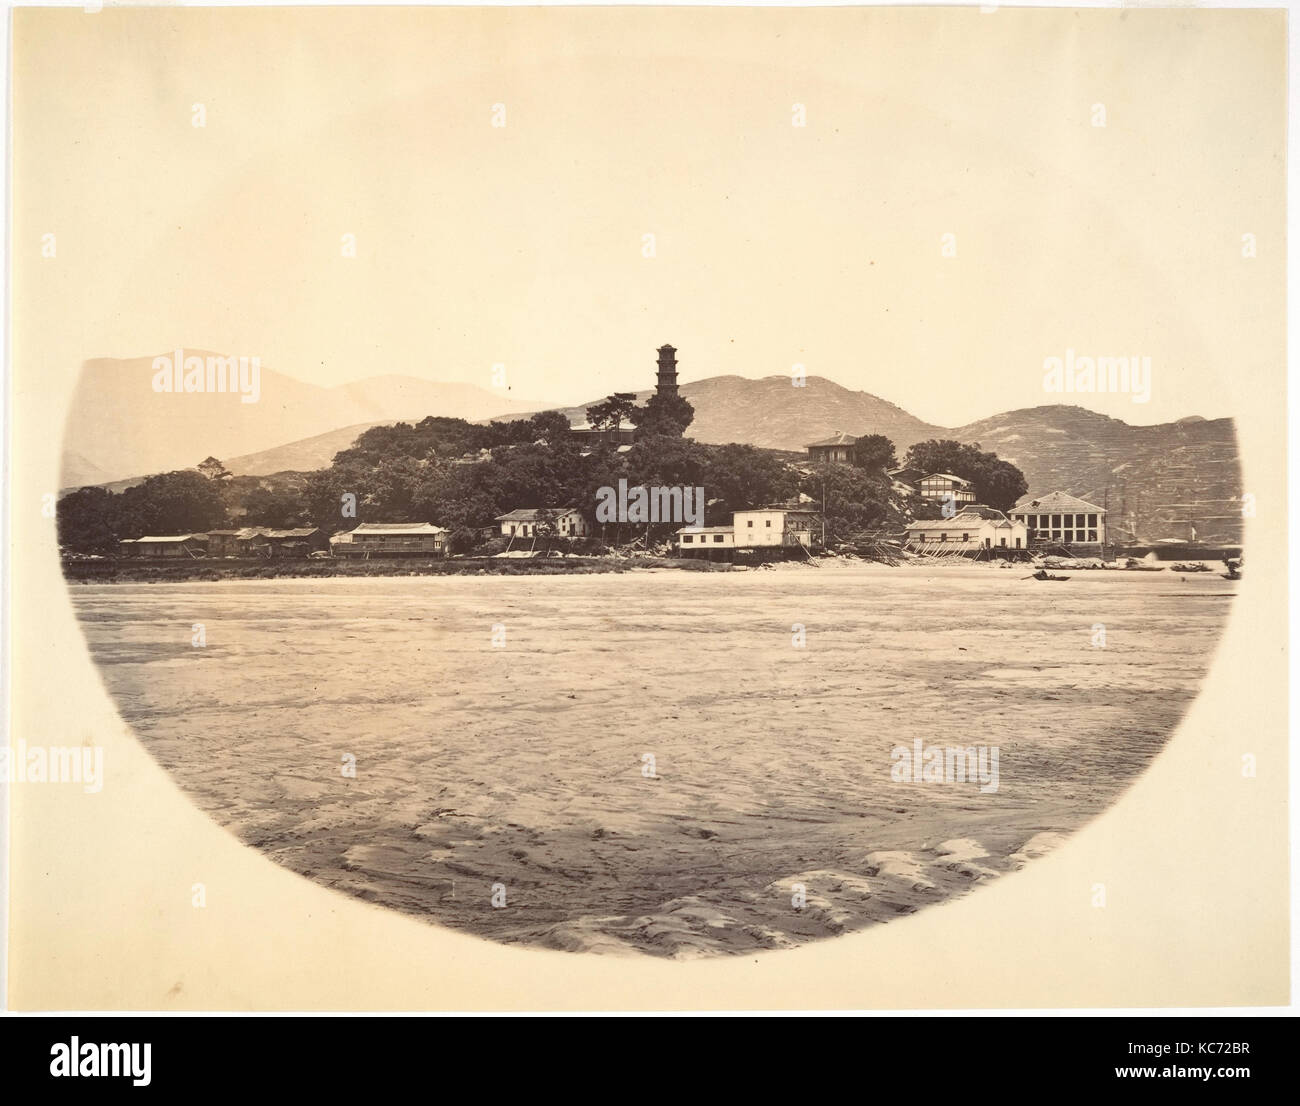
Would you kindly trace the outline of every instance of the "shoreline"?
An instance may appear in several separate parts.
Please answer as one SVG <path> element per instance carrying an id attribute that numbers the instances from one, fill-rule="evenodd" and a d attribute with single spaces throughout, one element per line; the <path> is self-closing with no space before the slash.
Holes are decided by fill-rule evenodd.
<path id="1" fill-rule="evenodd" d="M 652 569 L 675 569 L 685 571 L 729 571 L 735 567 L 728 563 L 652 557 L 623 558 L 574 556 L 570 557 L 526 558 L 467 557 L 446 559 L 320 560 L 196 560 L 142 563 L 127 561 L 81 561 L 63 562 L 61 571 L 67 583 L 137 583 L 277 579 L 297 579 L 471 575 L 582 575 Z"/>
<path id="2" fill-rule="evenodd" d="M 496 576 L 564 576 L 637 572 L 739 572 L 874 568 L 883 570 L 897 568 L 949 572 L 965 568 L 996 572 L 1000 562 L 965 560 L 944 562 L 919 558 L 891 564 L 869 558 L 840 555 L 806 560 L 791 559 L 748 564 L 697 559 L 644 556 L 578 556 L 523 558 L 461 557 L 447 559 L 319 560 L 196 560 L 142 563 L 135 561 L 72 561 L 61 564 L 66 584 L 122 584 L 349 578 L 388 578 L 471 575 Z M 1157 580 L 1186 575 L 1212 575 L 1219 566 L 1203 561 L 1209 571 L 1182 574 L 1169 565 L 1160 566 L 1165 574 L 1119 568 L 1060 568 L 1079 577 L 1144 575 Z M 1014 565 L 1017 571 L 1037 568 L 1037 561 Z"/>

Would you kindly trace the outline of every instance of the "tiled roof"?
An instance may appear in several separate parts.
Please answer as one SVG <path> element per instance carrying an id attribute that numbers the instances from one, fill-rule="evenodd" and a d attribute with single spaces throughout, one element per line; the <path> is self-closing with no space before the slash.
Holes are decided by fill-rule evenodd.
<path id="1" fill-rule="evenodd" d="M 544 512 L 548 512 L 552 518 L 558 518 L 568 514 L 577 512 L 575 507 L 560 507 L 558 508 L 537 508 L 517 509 L 501 516 L 497 516 L 496 521 L 536 521 Z"/>
<path id="2" fill-rule="evenodd" d="M 980 507 L 976 509 L 967 508 L 952 518 L 933 520 L 921 520 L 908 524 L 907 529 L 928 531 L 933 530 L 977 530 L 986 523 L 992 523 L 995 528 L 1011 528 L 1014 524 L 999 511 L 989 507 Z"/>
<path id="3" fill-rule="evenodd" d="M 957 483 L 962 486 L 971 486 L 971 481 L 949 473 L 929 473 L 921 479 L 943 478 Z"/>
<path id="4" fill-rule="evenodd" d="M 857 436 L 847 434 L 843 432 L 839 432 L 829 438 L 808 444 L 805 448 L 832 447 L 830 446 L 853 445 L 858 440 Z"/>
<path id="5" fill-rule="evenodd" d="M 393 535 L 430 534 L 446 533 L 446 529 L 430 523 L 362 523 L 349 533 L 358 534 Z"/>
<path id="6" fill-rule="evenodd" d="M 1049 513 L 1053 512 L 1090 513 L 1105 513 L 1105 508 L 1060 491 L 1048 493 L 1039 497 L 1025 496 L 1012 508 L 1013 512 Z"/>

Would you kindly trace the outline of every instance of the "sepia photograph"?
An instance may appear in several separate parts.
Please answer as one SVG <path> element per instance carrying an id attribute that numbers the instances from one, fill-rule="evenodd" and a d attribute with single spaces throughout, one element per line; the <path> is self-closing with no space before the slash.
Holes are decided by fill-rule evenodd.
<path id="1" fill-rule="evenodd" d="M 8 1008 L 25 1011 L 682 1010 L 1265 1008 L 1291 1003 L 1287 607 L 1287 13 L 1281 9 L 917 7 L 136 7 L 93 4 L 12 11 L 7 595 Z M 74 1038 L 49 1071 L 76 1075 L 80 1047 Z"/>

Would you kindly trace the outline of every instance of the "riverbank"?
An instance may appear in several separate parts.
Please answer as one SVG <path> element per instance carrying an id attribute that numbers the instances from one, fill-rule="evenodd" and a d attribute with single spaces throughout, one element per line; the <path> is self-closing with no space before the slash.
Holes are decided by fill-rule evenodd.
<path id="1" fill-rule="evenodd" d="M 91 560 L 64 561 L 62 569 L 68 583 L 135 583 L 300 578 L 445 576 L 450 575 L 575 575 L 624 572 L 636 569 L 679 569 L 687 571 L 729 571 L 731 564 L 679 558 L 639 557 L 566 556 L 538 558 L 459 557 L 443 559 L 393 558 L 366 560 L 325 559 L 313 560 L 251 558 L 247 559 Z"/>

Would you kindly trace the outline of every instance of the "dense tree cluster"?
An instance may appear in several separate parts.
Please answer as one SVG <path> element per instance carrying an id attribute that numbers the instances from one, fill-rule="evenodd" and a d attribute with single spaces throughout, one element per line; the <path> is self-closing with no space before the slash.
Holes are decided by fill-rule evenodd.
<path id="1" fill-rule="evenodd" d="M 771 452 L 743 444 L 705 445 L 681 435 L 691 413 L 673 398 L 626 411 L 620 395 L 591 419 L 612 427 L 631 417 L 641 418 L 633 445 L 620 451 L 614 442 L 584 443 L 574 438 L 562 413 L 548 412 L 526 419 L 481 425 L 439 416 L 366 430 L 326 468 L 308 473 L 283 473 L 270 477 L 232 476 L 217 458 L 206 458 L 196 469 L 153 476 L 121 493 L 91 486 L 68 494 L 57 505 L 60 545 L 78 552 L 112 552 L 120 539 L 244 526 L 315 526 L 331 533 L 365 522 L 429 521 L 450 529 L 452 551 L 466 552 L 489 538 L 496 517 L 517 508 L 578 507 L 594 525 L 598 489 L 617 485 L 703 487 L 708 525 L 729 523 L 732 512 L 807 495 L 815 511 L 824 508 L 828 538 L 838 540 L 903 521 L 886 472 L 894 463 L 893 443 L 878 434 L 861 439 L 855 464 L 824 464 L 800 470 Z M 926 442 L 909 450 L 907 463 L 928 471 L 947 471 L 974 480 L 981 502 L 1008 506 L 1024 492 L 1024 477 L 1008 463 L 957 442 Z M 603 540 L 618 542 L 645 534 L 645 528 L 629 525 L 595 530 Z M 652 524 L 649 537 L 663 541 L 680 523 Z"/>
<path id="2" fill-rule="evenodd" d="M 599 403 L 588 406 L 585 410 L 588 422 L 594 429 L 617 432 L 625 425 L 635 427 L 637 437 L 681 437 L 693 421 L 694 408 L 685 398 L 677 394 L 661 393 L 657 391 L 650 396 L 644 407 L 637 407 L 635 393 L 614 393 Z"/>
<path id="3" fill-rule="evenodd" d="M 892 503 L 890 482 L 883 470 L 871 471 L 854 464 L 826 463 L 811 471 L 801 482 L 800 491 L 813 501 L 812 506 L 824 515 L 828 543 L 851 540 L 863 532 L 897 521 L 897 512 Z"/>
<path id="4" fill-rule="evenodd" d="M 205 531 L 223 526 L 227 519 L 227 507 L 221 483 L 196 471 L 180 471 L 148 477 L 140 484 L 117 493 L 98 487 L 83 488 L 64 497 L 58 502 L 57 521 L 60 546 L 83 552 L 106 552 L 115 549 L 118 539 L 153 534 L 172 534 Z"/>
<path id="5" fill-rule="evenodd" d="M 853 447 L 853 464 L 871 472 L 886 472 L 897 467 L 894 443 L 887 437 L 878 433 L 858 438 Z"/>
<path id="6" fill-rule="evenodd" d="M 121 538 L 242 526 L 317 526 L 331 533 L 367 521 L 432 521 L 453 531 L 452 550 L 471 548 L 497 516 L 516 508 L 574 505 L 591 515 L 599 488 L 619 483 L 705 487 L 709 521 L 727 520 L 731 511 L 787 498 L 797 492 L 797 475 L 771 454 L 747 445 L 706 446 L 677 435 L 640 433 L 635 444 L 623 453 L 606 443 L 589 449 L 570 435 L 566 418 L 556 411 L 528 419 L 477 425 L 458 419 L 429 417 L 417 423 L 375 427 L 364 432 L 324 470 L 270 477 L 231 476 L 219 461 L 209 457 L 195 470 L 156 475 L 120 493 L 90 486 L 63 496 L 58 505 L 60 545 L 79 552 L 112 552 Z M 677 524 L 658 524 L 651 536 L 661 538 Z M 630 532 L 609 534 L 610 541 L 632 536 Z"/>
<path id="7" fill-rule="evenodd" d="M 1024 475 L 1014 464 L 999 459 L 995 453 L 981 451 L 978 443 L 968 445 L 951 440 L 929 440 L 912 446 L 907 452 L 905 465 L 925 473 L 949 473 L 973 482 L 976 502 L 1007 511 L 1029 490 Z"/>

